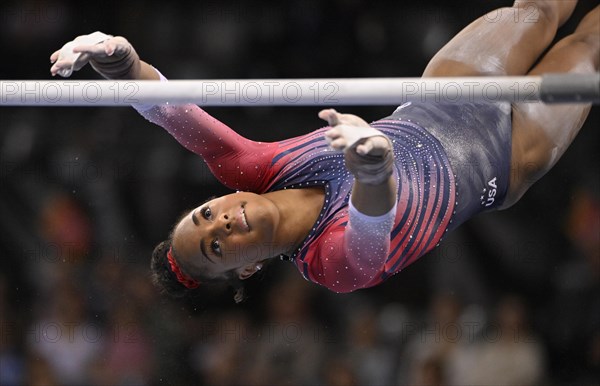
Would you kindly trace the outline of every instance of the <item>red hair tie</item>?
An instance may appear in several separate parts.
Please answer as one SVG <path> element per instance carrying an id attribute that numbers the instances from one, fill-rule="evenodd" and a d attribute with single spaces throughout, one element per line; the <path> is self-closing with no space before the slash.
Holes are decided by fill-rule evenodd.
<path id="1" fill-rule="evenodd" d="M 171 269 L 176 276 L 178 281 L 182 284 L 189 289 L 194 289 L 200 287 L 200 282 L 194 279 L 190 276 L 181 271 L 174 258 L 172 252 L 172 246 L 167 253 L 167 258 L 169 262 Z"/>

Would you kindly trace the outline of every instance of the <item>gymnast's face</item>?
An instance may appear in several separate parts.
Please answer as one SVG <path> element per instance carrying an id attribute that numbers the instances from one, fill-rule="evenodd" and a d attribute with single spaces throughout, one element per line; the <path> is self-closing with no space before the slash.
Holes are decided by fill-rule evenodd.
<path id="1" fill-rule="evenodd" d="M 211 200 L 192 210 L 177 224 L 173 237 L 173 246 L 183 270 L 193 276 L 200 274 L 214 278 L 223 276 L 226 271 L 235 270 L 240 278 L 245 279 L 255 272 L 257 262 L 269 257 L 269 250 L 275 240 L 275 230 L 279 220 L 279 212 L 273 202 L 255 193 L 239 192 Z"/>

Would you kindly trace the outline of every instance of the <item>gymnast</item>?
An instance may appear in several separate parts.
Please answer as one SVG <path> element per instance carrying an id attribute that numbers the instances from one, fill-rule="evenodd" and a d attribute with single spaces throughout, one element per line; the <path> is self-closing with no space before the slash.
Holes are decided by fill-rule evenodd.
<path id="1" fill-rule="evenodd" d="M 369 124 L 357 116 L 324 109 L 318 115 L 329 125 L 302 136 L 271 143 L 259 142 L 244 138 L 195 105 L 134 105 L 142 116 L 167 130 L 182 146 L 202 157 L 216 178 L 237 193 L 214 198 L 189 211 L 175 225 L 168 239 L 155 248 L 151 261 L 154 282 L 171 295 L 180 296 L 212 283 L 227 283 L 234 288 L 236 303 L 244 299 L 243 282 L 276 256 L 291 261 L 305 278 L 340 293 L 375 286 L 403 269 L 436 246 L 445 234 L 479 212 L 509 208 L 559 160 L 582 126 L 591 108 L 589 104 L 549 105 L 539 103 L 488 102 L 474 103 L 405 103 L 387 117 Z M 513 6 L 495 10 L 471 23 L 441 49 L 427 65 L 423 77 L 495 76 L 532 75 L 546 73 L 597 73 L 600 54 L 600 6 L 587 13 L 574 32 L 547 50 L 560 26 L 571 16 L 577 1 L 526 1 L 516 1 Z M 96 72 L 108 79 L 167 80 L 153 67 L 142 61 L 126 38 L 95 33 L 77 38 L 52 55 L 51 74 L 69 76 L 89 62 Z"/>

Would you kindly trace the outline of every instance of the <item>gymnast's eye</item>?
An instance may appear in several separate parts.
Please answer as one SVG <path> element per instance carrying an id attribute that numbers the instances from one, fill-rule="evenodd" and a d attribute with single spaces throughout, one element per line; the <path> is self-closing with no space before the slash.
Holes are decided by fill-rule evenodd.
<path id="1" fill-rule="evenodd" d="M 211 242 L 211 248 L 216 255 L 221 256 L 221 253 L 220 242 L 216 239 Z"/>
<path id="2" fill-rule="evenodd" d="M 209 207 L 205 207 L 201 209 L 201 214 L 206 220 L 210 219 L 212 213 Z"/>

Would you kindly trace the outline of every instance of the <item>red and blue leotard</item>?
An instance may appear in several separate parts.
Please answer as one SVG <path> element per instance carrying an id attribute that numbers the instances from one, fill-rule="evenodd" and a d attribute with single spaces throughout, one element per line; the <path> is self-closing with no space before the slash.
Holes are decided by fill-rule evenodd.
<path id="1" fill-rule="evenodd" d="M 246 139 L 195 105 L 172 106 L 161 105 L 137 109 L 143 116 L 166 129 L 180 144 L 203 158 L 216 178 L 229 188 L 261 193 L 277 190 L 321 186 L 325 191 L 325 203 L 313 228 L 291 258 L 306 279 L 320 284 L 336 292 L 347 292 L 376 285 L 415 261 L 438 244 L 451 221 L 455 204 L 456 187 L 448 159 L 439 142 L 419 125 L 396 119 L 375 121 L 372 126 L 386 134 L 393 143 L 395 162 L 394 175 L 398 182 L 398 201 L 390 221 L 386 224 L 384 216 L 380 219 L 354 214 L 348 203 L 354 179 L 344 165 L 343 153 L 330 148 L 324 138 L 325 127 L 298 137 L 277 142 L 265 143 Z"/>

